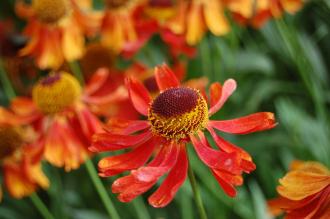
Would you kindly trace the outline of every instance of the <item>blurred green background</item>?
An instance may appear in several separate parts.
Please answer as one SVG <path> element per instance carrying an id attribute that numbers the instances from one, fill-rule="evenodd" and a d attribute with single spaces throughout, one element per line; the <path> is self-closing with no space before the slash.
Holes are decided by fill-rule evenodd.
<path id="1" fill-rule="evenodd" d="M 266 219 L 271 218 L 266 209 L 266 200 L 275 197 L 279 178 L 284 175 L 292 159 L 316 160 L 330 167 L 330 131 L 329 127 L 330 105 L 330 1 L 326 0 L 308 1 L 304 8 L 294 16 L 286 15 L 281 19 L 269 21 L 264 27 L 258 30 L 232 24 L 232 31 L 224 37 L 218 37 L 208 34 L 198 46 L 198 55 L 189 61 L 187 78 L 206 76 L 212 81 L 223 81 L 228 78 L 234 78 L 238 83 L 238 89 L 225 105 L 223 109 L 214 116 L 220 119 L 229 119 L 260 111 L 274 111 L 279 125 L 270 131 L 242 136 L 225 135 L 226 139 L 242 147 L 252 155 L 258 168 L 251 175 L 245 175 L 245 184 L 239 188 L 238 196 L 233 199 L 226 196 L 206 167 L 196 156 L 195 152 L 189 148 L 190 156 L 202 194 L 203 201 L 209 218 L 222 219 Z M 44 168 L 51 182 L 49 191 L 38 191 L 39 195 L 48 206 L 57 219 L 103 219 L 108 218 L 100 199 L 90 180 L 84 166 L 78 170 L 67 173 L 45 163 Z M 138 218 L 137 211 L 142 219 L 154 218 L 183 219 L 198 218 L 197 212 L 188 179 L 179 191 L 174 201 L 166 208 L 156 209 L 144 204 L 150 192 L 129 204 L 120 203 L 110 191 L 111 182 L 117 177 L 103 180 L 121 217 L 127 219 Z M 36 219 L 41 218 L 29 199 L 15 200 L 5 195 L 0 207 L 0 219 Z M 166 54 L 163 54 L 159 44 L 159 37 L 155 36 L 136 56 L 137 59 L 150 66 L 166 62 Z M 13 17 L 13 1 L 4 0 L 0 1 L 0 18 Z M 8 103 L 1 88 L 0 99 L 2 105 Z M 99 158 L 94 158 L 95 164 Z"/>

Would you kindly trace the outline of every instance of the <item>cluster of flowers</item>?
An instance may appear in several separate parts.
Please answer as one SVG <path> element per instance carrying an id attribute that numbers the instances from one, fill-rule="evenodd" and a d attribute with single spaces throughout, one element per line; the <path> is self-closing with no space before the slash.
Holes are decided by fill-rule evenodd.
<path id="1" fill-rule="evenodd" d="M 49 182 L 41 168 L 41 161 L 45 160 L 57 167 L 62 167 L 67 171 L 76 169 L 95 153 L 128 149 L 127 153 L 103 158 L 98 164 L 100 176 L 107 177 L 130 171 L 129 175 L 117 179 L 112 186 L 112 190 L 122 202 L 128 202 L 151 188 L 162 176 L 166 176 L 159 188 L 147 199 L 153 207 L 163 207 L 169 204 L 186 178 L 189 164 L 186 151 L 187 144 L 191 143 L 198 156 L 209 169 L 225 192 L 233 198 L 236 194 L 235 186 L 243 185 L 242 174 L 252 172 L 256 167 L 250 155 L 244 150 L 221 137 L 217 131 L 233 134 L 246 134 L 270 129 L 277 126 L 272 112 L 261 112 L 230 120 L 211 120 L 211 116 L 219 111 L 236 89 L 236 83 L 232 78 L 222 83 L 213 83 L 206 92 L 207 79 L 202 78 L 181 83 L 185 74 L 185 65 L 178 57 L 179 53 L 192 57 L 195 53 L 195 46 L 208 30 L 218 37 L 231 31 L 226 12 L 238 23 L 259 27 L 272 17 L 279 17 L 284 11 L 295 13 L 302 5 L 302 0 L 176 0 L 105 0 L 105 11 L 95 11 L 90 0 L 33 0 L 30 5 L 18 0 L 15 7 L 18 16 L 28 21 L 23 34 L 28 37 L 28 41 L 19 51 L 19 55 L 33 57 L 38 68 L 52 71 L 33 85 L 31 96 L 17 97 L 12 100 L 10 106 L 0 108 L 0 159 L 3 171 L 4 183 L 9 193 L 17 199 L 31 194 L 39 187 L 48 188 Z M 272 210 L 284 209 L 296 219 L 296 215 L 329 217 L 330 187 L 330 173 L 325 167 L 314 163 L 295 163 L 291 172 L 280 181 L 279 193 L 284 197 L 271 201 Z M 151 69 L 135 62 L 126 70 L 116 70 L 114 63 L 116 56 L 131 58 L 154 34 L 158 34 L 168 47 L 173 66 L 162 65 Z M 68 72 L 66 62 L 79 60 L 87 83 L 83 84 Z M 297 184 L 304 186 L 306 180 L 311 186 L 307 185 L 308 194 L 293 188 Z M 307 205 L 316 205 L 319 211 L 309 212 L 300 210 Z M 211 136 L 216 148 L 212 147 L 207 134 Z"/>

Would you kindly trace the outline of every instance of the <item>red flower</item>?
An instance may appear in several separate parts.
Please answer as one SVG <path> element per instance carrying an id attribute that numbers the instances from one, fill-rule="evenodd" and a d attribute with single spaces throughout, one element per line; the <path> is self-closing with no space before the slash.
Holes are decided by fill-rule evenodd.
<path id="1" fill-rule="evenodd" d="M 215 129 L 232 134 L 245 134 L 272 128 L 276 125 L 273 113 L 264 112 L 253 114 L 237 119 L 218 121 L 209 120 L 209 117 L 219 110 L 236 88 L 236 82 L 231 79 L 227 80 L 222 87 L 219 83 L 212 84 L 210 90 L 210 109 L 208 109 L 206 99 L 199 90 L 181 86 L 174 74 L 167 66 L 165 65 L 155 68 L 155 78 L 160 91 L 159 95 L 152 100 L 146 88 L 139 81 L 129 77 L 126 82 L 131 100 L 137 111 L 146 116 L 148 120 L 139 120 L 135 121 L 129 120 L 111 119 L 106 130 L 95 135 L 90 150 L 94 152 L 111 151 L 131 148 L 130 152 L 105 158 L 98 163 L 100 176 L 106 177 L 116 175 L 125 171 L 131 170 L 131 174 L 117 179 L 112 186 L 112 191 L 119 194 L 118 199 L 123 202 L 129 202 L 152 187 L 164 174 L 168 173 L 166 178 L 158 189 L 149 198 L 149 203 L 155 207 L 164 207 L 173 199 L 177 191 L 184 181 L 187 175 L 188 162 L 186 150 L 186 144 L 191 141 L 200 159 L 211 169 L 213 174 L 226 193 L 231 196 L 236 196 L 236 191 L 234 187 L 243 183 L 242 172 L 248 173 L 254 170 L 255 166 L 249 154 L 242 149 L 228 142 L 217 134 Z M 209 143 L 204 134 L 204 130 L 208 131 L 214 139 L 219 150 L 211 148 Z M 145 165 L 154 152 L 155 156 L 152 161 Z"/>

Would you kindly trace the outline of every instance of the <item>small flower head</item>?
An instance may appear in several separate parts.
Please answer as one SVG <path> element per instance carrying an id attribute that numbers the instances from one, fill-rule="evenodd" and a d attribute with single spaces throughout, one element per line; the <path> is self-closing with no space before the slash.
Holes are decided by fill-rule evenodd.
<path id="1" fill-rule="evenodd" d="M 67 0 L 33 0 L 32 2 L 32 6 L 35 11 L 36 15 L 41 22 L 48 23 L 55 23 L 65 16 L 68 12 L 69 7 L 68 2 Z"/>
<path id="2" fill-rule="evenodd" d="M 169 88 L 158 95 L 153 101 L 149 110 L 148 119 L 151 124 L 151 128 L 154 133 L 170 140 L 172 139 L 179 140 L 188 138 L 190 134 L 196 134 L 198 130 L 203 130 L 206 126 L 208 119 L 208 112 L 207 103 L 198 90 L 184 87 L 178 88 Z"/>
<path id="3" fill-rule="evenodd" d="M 105 0 L 105 4 L 108 9 L 118 9 L 126 6 L 131 2 L 133 1 L 131 0 Z"/>
<path id="4" fill-rule="evenodd" d="M 52 114 L 60 112 L 67 107 L 71 105 L 80 97 L 81 91 L 81 87 L 79 83 L 76 78 L 69 74 L 64 72 L 62 73 L 54 73 L 42 79 L 34 86 L 33 91 L 33 100 L 41 111 L 47 114 Z"/>

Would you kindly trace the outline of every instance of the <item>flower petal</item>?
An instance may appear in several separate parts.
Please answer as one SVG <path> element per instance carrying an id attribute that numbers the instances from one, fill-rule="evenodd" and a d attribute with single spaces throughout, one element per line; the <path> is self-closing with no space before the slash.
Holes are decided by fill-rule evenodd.
<path id="1" fill-rule="evenodd" d="M 195 149 L 200 159 L 208 166 L 213 169 L 220 169 L 237 174 L 238 174 L 242 173 L 239 167 L 239 162 L 238 158 L 237 153 L 233 152 L 234 153 L 227 153 L 216 150 L 210 147 L 209 147 L 202 142 L 198 140 L 195 136 L 191 135 L 190 134 L 190 138 Z"/>
<path id="2" fill-rule="evenodd" d="M 218 82 L 214 82 L 216 83 L 212 83 L 209 90 L 210 94 L 210 108 L 211 108 L 218 102 L 221 97 L 222 93 L 222 87 L 220 83 Z"/>
<path id="3" fill-rule="evenodd" d="M 157 84 L 160 90 L 161 91 L 165 90 L 169 88 L 177 87 L 181 84 L 180 83 L 175 75 L 171 69 L 165 64 L 158 66 L 155 68 L 155 76 Z"/>
<path id="4" fill-rule="evenodd" d="M 221 177 L 220 174 L 217 173 L 212 170 L 212 173 L 218 182 L 219 184 L 228 196 L 233 197 L 235 197 L 237 193 L 236 190 L 233 185 L 228 182 Z"/>
<path id="5" fill-rule="evenodd" d="M 156 183 L 158 179 L 174 166 L 177 161 L 178 155 L 180 150 L 179 146 L 174 143 L 172 143 L 163 146 L 154 159 L 154 160 L 147 165 L 136 170 L 133 170 L 129 176 L 122 177 L 118 179 L 113 183 L 112 188 L 112 192 L 116 193 L 120 193 L 118 199 L 123 202 L 128 202 L 132 200 L 137 196 L 143 193 Z"/>
<path id="6" fill-rule="evenodd" d="M 178 157 L 178 161 L 177 162 L 159 188 L 150 196 L 148 200 L 151 206 L 159 208 L 160 207 L 164 207 L 170 203 L 174 197 L 176 193 L 185 180 L 187 175 L 188 165 L 188 161 L 186 152 L 185 147 L 183 144 L 181 147 L 180 153 Z"/>
<path id="7" fill-rule="evenodd" d="M 259 131 L 270 129 L 276 126 L 274 115 L 273 113 L 267 112 L 259 112 L 261 113 L 257 113 L 242 117 L 235 119 L 219 121 L 211 121 L 209 122 L 210 126 L 211 126 L 219 130 L 227 133 L 236 134 L 246 134 Z"/>
<path id="8" fill-rule="evenodd" d="M 204 14 L 206 23 L 208 27 L 213 34 L 217 36 L 223 35 L 229 32 L 230 28 L 228 23 L 224 14 L 225 13 L 222 5 L 221 1 L 215 0 L 208 0 L 204 5 Z"/>
<path id="9" fill-rule="evenodd" d="M 127 153 L 119 155 L 109 157 L 101 159 L 98 164 L 99 170 L 101 172 L 99 175 L 104 177 L 106 176 L 110 176 L 118 174 L 125 171 L 134 169 L 138 168 L 144 164 L 150 157 L 156 145 L 156 143 L 154 140 L 150 140 L 145 143 L 135 148 L 131 151 Z"/>
<path id="10" fill-rule="evenodd" d="M 112 133 L 121 134 L 126 135 L 135 133 L 135 132 L 143 130 L 149 127 L 150 127 L 150 125 L 148 121 L 138 120 L 129 120 L 116 118 L 112 118 L 107 122 L 107 126 L 104 128 L 108 131 Z"/>
<path id="11" fill-rule="evenodd" d="M 130 98 L 132 102 L 133 105 L 138 112 L 145 116 L 148 114 L 148 110 L 151 99 L 150 95 L 147 90 L 141 83 L 136 80 L 132 78 L 127 78 L 126 81 L 126 85 L 128 89 Z"/>
<path id="12" fill-rule="evenodd" d="M 90 151 L 97 152 L 108 151 L 119 150 L 131 147 L 133 147 L 146 141 L 152 137 L 152 133 L 149 129 L 148 131 L 135 135 L 124 135 L 109 133 L 99 133 L 94 135 L 92 144 L 89 148 Z"/>
<path id="13" fill-rule="evenodd" d="M 237 85 L 235 80 L 231 79 L 229 79 L 225 81 L 222 88 L 221 96 L 218 95 L 218 100 L 209 110 L 209 116 L 210 116 L 217 112 L 223 105 L 236 89 Z"/>

